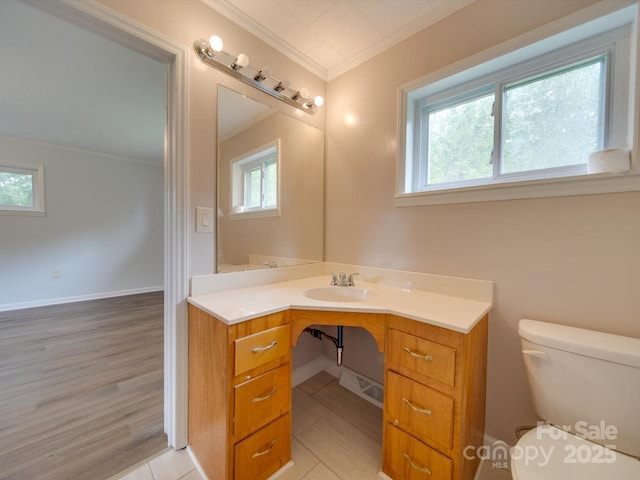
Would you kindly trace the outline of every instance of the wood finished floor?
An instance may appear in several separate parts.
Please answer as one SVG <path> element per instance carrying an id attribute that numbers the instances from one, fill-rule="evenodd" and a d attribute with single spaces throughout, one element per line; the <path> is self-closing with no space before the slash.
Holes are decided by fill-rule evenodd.
<path id="1" fill-rule="evenodd" d="M 107 478 L 167 448 L 167 439 L 163 431 L 163 292 L 149 293 L 5 312 L 0 312 L 0 479 L 23 480 L 98 480 Z"/>

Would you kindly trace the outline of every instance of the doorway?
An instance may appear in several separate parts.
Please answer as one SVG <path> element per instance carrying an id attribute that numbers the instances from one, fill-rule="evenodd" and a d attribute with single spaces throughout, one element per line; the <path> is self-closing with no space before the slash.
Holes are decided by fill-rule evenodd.
<path id="1" fill-rule="evenodd" d="M 187 444 L 186 418 L 186 309 L 187 285 L 187 156 L 187 48 L 119 16 L 97 3 L 74 2 L 72 6 L 61 2 L 33 2 L 39 7 L 58 17 L 115 41 L 166 65 L 166 121 L 164 129 L 164 204 L 163 209 L 164 265 L 163 269 L 164 299 L 164 423 L 169 445 L 179 449 Z M 56 52 L 49 52 L 54 57 Z"/>

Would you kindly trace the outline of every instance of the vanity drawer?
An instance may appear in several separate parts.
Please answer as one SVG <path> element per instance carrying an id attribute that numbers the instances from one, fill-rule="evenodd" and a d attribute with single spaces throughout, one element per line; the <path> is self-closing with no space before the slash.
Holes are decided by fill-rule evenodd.
<path id="1" fill-rule="evenodd" d="M 389 360 L 421 375 L 429 377 L 446 384 L 454 386 L 456 349 L 451 347 L 437 343 L 389 328 L 387 345 Z"/>
<path id="2" fill-rule="evenodd" d="M 235 446 L 234 475 L 234 480 L 261 480 L 266 479 L 290 461 L 291 438 L 290 415 L 287 413 L 255 433 Z"/>
<path id="3" fill-rule="evenodd" d="M 453 398 L 393 372 L 389 371 L 387 375 L 387 385 L 385 389 L 387 394 L 384 405 L 389 419 L 397 426 L 428 443 L 449 450 L 452 445 L 452 437 L 454 406 Z"/>
<path id="4" fill-rule="evenodd" d="M 406 433 L 390 424 L 387 424 L 384 442 L 385 448 L 383 455 L 383 472 L 395 480 L 450 480 L 452 476 L 452 461 L 448 458 Z"/>
<path id="5" fill-rule="evenodd" d="M 234 436 L 238 441 L 272 421 L 290 409 L 291 397 L 291 384 L 290 365 L 288 363 L 266 373 L 234 387 Z"/>
<path id="6" fill-rule="evenodd" d="M 234 371 L 236 376 L 267 363 L 280 357 L 288 355 L 290 347 L 290 333 L 289 325 L 282 325 L 254 334 L 234 340 L 235 346 L 235 364 Z"/>

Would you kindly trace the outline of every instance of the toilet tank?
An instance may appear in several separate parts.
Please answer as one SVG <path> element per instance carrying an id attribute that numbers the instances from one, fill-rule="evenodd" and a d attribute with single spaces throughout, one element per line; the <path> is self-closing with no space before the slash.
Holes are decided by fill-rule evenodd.
<path id="1" fill-rule="evenodd" d="M 640 457 L 640 339 L 621 336 L 527 319 L 519 321 L 519 331 L 526 371 L 536 414 L 542 419 L 596 443 L 613 446 L 616 450 Z"/>

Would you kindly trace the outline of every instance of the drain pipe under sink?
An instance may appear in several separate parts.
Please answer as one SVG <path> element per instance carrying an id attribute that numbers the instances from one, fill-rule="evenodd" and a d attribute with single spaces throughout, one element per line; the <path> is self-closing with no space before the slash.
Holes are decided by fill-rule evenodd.
<path id="1" fill-rule="evenodd" d="M 325 339 L 333 342 L 336 347 L 336 355 L 337 365 L 340 366 L 342 365 L 343 348 L 343 326 L 338 324 L 337 329 L 337 338 L 327 334 L 321 330 L 309 327 L 305 328 L 304 331 L 310 334 L 314 337 L 321 340 Z"/>

